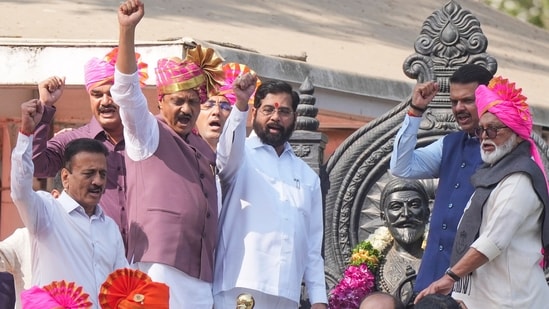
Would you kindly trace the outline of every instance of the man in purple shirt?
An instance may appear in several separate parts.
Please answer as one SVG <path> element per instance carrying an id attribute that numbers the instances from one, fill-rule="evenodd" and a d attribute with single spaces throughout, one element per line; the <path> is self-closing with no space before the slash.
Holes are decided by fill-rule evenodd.
<path id="1" fill-rule="evenodd" d="M 38 86 L 41 102 L 44 107 L 44 114 L 35 131 L 35 137 L 33 143 L 33 162 L 35 166 L 34 177 L 53 177 L 62 167 L 65 146 L 72 140 L 84 137 L 98 140 L 110 151 L 107 160 L 108 164 L 107 181 L 106 187 L 100 203 L 106 214 L 114 220 L 119 227 L 125 244 L 127 240 L 127 233 L 128 225 L 126 203 L 126 171 L 124 158 L 125 146 L 123 136 L 123 127 L 118 110 L 118 105 L 113 102 L 110 91 L 114 81 L 114 67 L 118 54 L 118 48 L 114 48 L 102 59 L 92 58 L 85 65 L 85 82 L 93 116 L 88 124 L 78 128 L 64 131 L 48 140 L 52 120 L 56 110 L 54 105 L 63 93 L 66 79 L 54 76 L 43 81 Z M 138 53 L 136 57 L 138 62 L 141 87 L 147 78 L 147 64 L 140 61 Z"/>

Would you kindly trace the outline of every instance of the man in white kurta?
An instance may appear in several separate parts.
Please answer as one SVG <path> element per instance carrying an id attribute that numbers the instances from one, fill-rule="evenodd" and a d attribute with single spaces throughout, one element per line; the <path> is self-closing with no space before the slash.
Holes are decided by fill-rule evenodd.
<path id="1" fill-rule="evenodd" d="M 495 77 L 487 86 L 481 85 L 475 90 L 476 103 L 479 116 L 479 126 L 475 132 L 480 141 L 480 153 L 484 163 L 470 179 L 475 191 L 467 205 L 458 227 L 451 257 L 450 267 L 441 278 L 418 294 L 416 301 L 428 294 L 436 293 L 445 294 L 451 293 L 454 298 L 463 301 L 468 309 L 535 308 L 549 308 L 549 290 L 540 262 L 542 258 L 541 250 L 545 248 L 547 262 L 549 245 L 549 201 L 548 186 L 543 163 L 532 138 L 532 119 L 526 99 L 516 87 L 506 79 Z"/>
<path id="2" fill-rule="evenodd" d="M 301 282 L 305 282 L 310 300 L 314 308 L 325 308 L 327 301 L 324 273 L 324 264 L 321 254 L 323 227 L 320 181 L 318 175 L 302 160 L 295 155 L 289 143 L 284 138 L 274 145 L 266 144 L 259 135 L 271 134 L 275 136 L 282 136 L 285 128 L 293 129 L 295 122 L 292 105 L 284 101 L 280 88 L 274 98 L 269 92 L 272 82 L 266 82 L 259 87 L 256 94 L 256 102 L 253 109 L 254 132 L 246 140 L 247 98 L 237 102 L 228 119 L 218 145 L 218 165 L 224 199 L 220 220 L 221 230 L 217 250 L 214 283 L 215 308 L 234 308 L 236 296 L 242 292 L 247 292 L 255 298 L 256 307 L 264 309 L 277 308 L 297 308 L 300 300 Z M 257 95 L 264 96 L 265 100 L 258 100 Z"/>
<path id="3" fill-rule="evenodd" d="M 524 174 L 512 174 L 503 181 L 493 190 L 484 207 L 480 230 L 479 237 L 471 246 L 486 256 L 489 261 L 472 272 L 468 287 L 463 283 L 456 283 L 452 296 L 456 299 L 462 300 L 470 309 L 479 308 L 549 308 L 549 290 L 539 263 L 541 258 L 540 249 L 540 235 L 541 225 L 540 218 L 543 206 L 532 187 L 530 178 Z"/>

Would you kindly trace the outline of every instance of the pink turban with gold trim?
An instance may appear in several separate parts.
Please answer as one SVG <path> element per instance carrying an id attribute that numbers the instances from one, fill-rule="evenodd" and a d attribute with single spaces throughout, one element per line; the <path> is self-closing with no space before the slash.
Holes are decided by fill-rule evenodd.
<path id="1" fill-rule="evenodd" d="M 222 68 L 222 58 L 216 54 L 212 48 L 206 48 L 199 45 L 189 50 L 188 49 L 186 58 L 183 60 L 177 57 L 159 59 L 155 69 L 158 98 L 160 101 L 163 95 L 186 90 L 193 90 L 197 91 L 201 102 L 205 102 L 210 93 L 214 93 L 219 85 L 223 80 L 224 74 Z"/>
<path id="2" fill-rule="evenodd" d="M 240 76 L 246 73 L 250 73 L 255 75 L 256 73 L 247 66 L 243 64 L 235 63 L 226 63 L 223 67 L 224 74 L 225 78 L 217 93 L 213 94 L 214 95 L 224 96 L 229 102 L 233 106 L 236 102 L 236 97 L 233 90 L 233 84 L 235 79 Z M 250 97 L 249 104 L 253 104 L 254 99 L 255 91 Z M 262 84 L 258 77 L 256 84 L 256 89 Z"/>
<path id="3" fill-rule="evenodd" d="M 529 141 L 531 146 L 531 155 L 544 174 L 546 175 L 544 166 L 535 143 L 531 138 L 532 128 L 532 116 L 528 105 L 526 102 L 527 98 L 522 94 L 522 88 L 515 88 L 515 83 L 511 83 L 507 80 L 498 75 L 492 79 L 487 86 L 483 85 L 478 86 L 475 92 L 477 108 L 479 119 L 484 113 L 489 112 L 493 114 L 503 123 L 523 139 Z"/>
<path id="4" fill-rule="evenodd" d="M 100 86 L 110 84 L 111 86 L 114 82 L 115 63 L 118 55 L 118 47 L 113 49 L 101 59 L 95 57 L 89 60 L 84 66 L 85 76 L 85 85 L 88 92 L 92 89 Z M 140 54 L 135 53 L 138 69 L 138 73 L 141 87 L 145 87 L 145 82 L 148 78 L 148 74 L 147 70 L 148 66 L 146 63 L 142 62 Z"/>

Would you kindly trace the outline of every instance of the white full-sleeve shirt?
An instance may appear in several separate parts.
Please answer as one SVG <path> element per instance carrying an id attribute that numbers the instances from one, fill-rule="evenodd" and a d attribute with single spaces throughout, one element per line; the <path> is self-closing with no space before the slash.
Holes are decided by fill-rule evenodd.
<path id="1" fill-rule="evenodd" d="M 501 181 L 492 191 L 483 208 L 481 225 L 479 231 L 479 236 L 471 246 L 487 257 L 489 261 L 458 282 L 454 287 L 453 297 L 464 301 L 468 308 L 498 309 L 503 308 L 549 308 L 549 291 L 540 262 L 542 258 L 541 251 L 541 217 L 543 206 L 534 190 L 529 176 L 523 173 L 516 173 L 510 175 Z"/>
<path id="2" fill-rule="evenodd" d="M 54 281 L 64 280 L 75 283 L 83 287 L 84 291 L 90 295 L 90 299 L 94 304 L 94 308 L 98 308 L 98 296 L 100 287 L 110 273 L 117 269 L 129 266 L 125 257 L 123 242 L 117 225 L 113 220 L 104 214 L 100 206 L 96 207 L 95 212 L 91 217 L 87 215 L 82 207 L 64 191 L 56 200 L 50 193 L 43 191 L 33 191 L 32 184 L 34 167 L 32 161 L 32 137 L 19 134 L 16 146 L 12 153 L 11 180 L 11 196 L 30 235 L 32 262 L 32 285 L 44 286 Z"/>
<path id="3" fill-rule="evenodd" d="M 13 275 L 14 279 L 16 298 L 16 308 L 21 308 L 20 293 L 25 289 L 29 289 L 31 286 L 31 250 L 28 230 L 25 228 L 17 228 L 12 234 L 2 241 L 0 243 L 0 271 L 4 272 L 8 272 Z"/>
<path id="4" fill-rule="evenodd" d="M 319 177 L 307 164 L 293 153 L 290 145 L 286 142 L 284 152 L 279 157 L 273 147 L 262 143 L 254 133 L 246 139 L 246 125 L 247 113 L 233 109 L 226 123 L 217 148 L 217 161 L 224 200 L 220 220 L 220 238 L 218 242 L 214 280 L 214 295 L 236 287 L 252 289 L 268 294 L 286 298 L 299 303 L 301 283 L 305 282 L 311 303 L 327 303 L 324 273 L 324 262 L 321 256 L 323 225 L 321 191 Z"/>

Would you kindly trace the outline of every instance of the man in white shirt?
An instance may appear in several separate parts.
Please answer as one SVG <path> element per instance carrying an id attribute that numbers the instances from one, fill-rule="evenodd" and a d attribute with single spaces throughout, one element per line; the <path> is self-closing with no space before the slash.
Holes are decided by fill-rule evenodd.
<path id="1" fill-rule="evenodd" d="M 92 139 L 77 139 L 67 144 L 65 152 L 65 165 L 60 173 L 65 191 L 56 199 L 50 193 L 41 191 L 35 192 L 32 187 L 34 165 L 32 161 L 32 143 L 34 130 L 43 113 L 43 108 L 37 99 L 21 104 L 21 129 L 17 139 L 17 143 L 12 153 L 11 182 L 11 196 L 30 235 L 32 262 L 32 284 L 42 286 L 58 280 L 72 281 L 83 287 L 84 291 L 89 294 L 94 306 L 98 306 L 97 297 L 101 285 L 112 271 L 119 268 L 127 267 L 122 239 L 117 226 L 113 220 L 105 215 L 98 203 L 105 189 L 107 168 L 106 157 L 108 153 L 104 145 Z"/>
<path id="2" fill-rule="evenodd" d="M 27 228 L 17 228 L 12 234 L 2 241 L 0 243 L 0 271 L 7 272 L 13 275 L 15 292 L 15 308 L 21 308 L 21 292 L 25 289 L 31 288 L 31 280 L 32 276 L 31 267 L 31 249 L 29 233 Z M 53 178 L 53 187 L 51 192 L 52 196 L 56 198 L 60 196 L 63 191 L 63 188 L 60 177 L 60 172 Z"/>
<path id="3" fill-rule="evenodd" d="M 447 294 L 453 290 L 452 297 L 465 303 L 468 308 L 498 309 L 503 308 L 547 308 L 549 301 L 549 291 L 540 262 L 542 257 L 540 249 L 545 248 L 545 262 L 549 254 L 549 230 L 547 226 L 549 219 L 549 197 L 543 163 L 532 138 L 532 119 L 526 99 L 515 85 L 500 77 L 495 77 L 488 86 L 480 85 L 475 92 L 477 109 L 480 120 L 476 132 L 481 144 L 480 154 L 485 164 L 470 178 L 475 189 L 459 224 L 452 252 L 450 267 L 440 279 L 434 282 L 419 294 L 416 302 L 426 295 L 434 293 Z"/>
<path id="4" fill-rule="evenodd" d="M 7 272 L 13 275 L 15 287 L 15 294 L 16 300 L 15 307 L 21 309 L 20 294 L 23 289 L 27 289 L 31 287 L 31 252 L 28 232 L 26 228 L 18 228 L 12 234 L 2 241 L 0 243 L 0 271 Z"/>
<path id="5" fill-rule="evenodd" d="M 237 97 L 236 108 L 232 110 L 219 141 L 217 162 L 224 199 L 220 225 L 221 231 L 217 249 L 214 282 L 214 302 L 216 308 L 234 308 L 237 296 L 241 293 L 250 293 L 254 298 L 257 309 L 298 308 L 302 279 L 305 283 L 313 309 L 327 308 L 327 299 L 324 272 L 324 263 L 321 253 L 323 226 L 321 193 L 319 177 L 307 164 L 295 155 L 288 141 L 295 127 L 297 106 L 299 97 L 286 82 L 270 81 L 262 84 L 257 90 L 252 110 L 253 130 L 251 136 L 246 139 L 246 122 L 248 111 L 248 100 L 255 88 L 255 75 L 245 74 L 234 81 L 233 88 Z"/>

